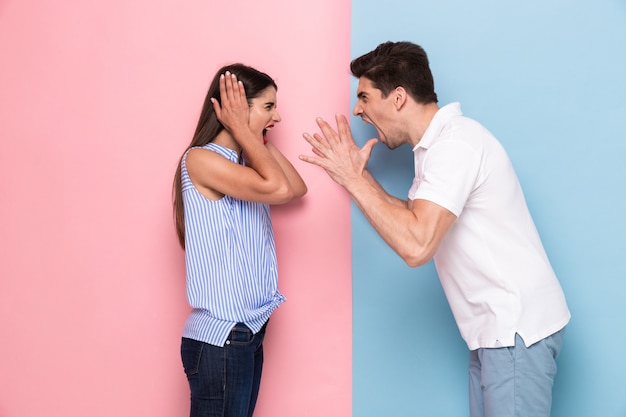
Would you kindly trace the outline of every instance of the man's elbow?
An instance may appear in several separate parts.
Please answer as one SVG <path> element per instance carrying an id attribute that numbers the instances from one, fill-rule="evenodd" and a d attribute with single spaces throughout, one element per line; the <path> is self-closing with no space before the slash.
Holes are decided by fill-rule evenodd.
<path id="1" fill-rule="evenodd" d="M 400 253 L 400 256 L 409 267 L 414 268 L 425 265 L 432 259 L 433 255 L 432 253 L 425 251 L 420 251 L 412 250 L 414 251 L 409 251 L 405 253 Z"/>
<path id="2" fill-rule="evenodd" d="M 408 267 L 414 268 L 422 266 L 429 262 L 432 258 L 427 258 L 429 259 L 423 258 L 418 258 L 412 257 L 414 258 L 406 259 L 408 258 L 403 258 Z"/>

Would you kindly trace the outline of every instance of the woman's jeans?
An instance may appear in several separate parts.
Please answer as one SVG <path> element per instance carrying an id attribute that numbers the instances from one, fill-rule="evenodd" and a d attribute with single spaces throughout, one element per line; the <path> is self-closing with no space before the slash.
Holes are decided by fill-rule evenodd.
<path id="1" fill-rule="evenodd" d="M 190 417 L 252 417 L 259 390 L 263 361 L 263 349 L 262 345 L 265 333 L 265 325 L 256 335 L 242 323 L 238 323 L 232 330 L 224 347 L 219 347 L 184 337 L 181 344 L 181 355 L 184 369 L 189 383 L 191 394 L 191 402 Z"/>

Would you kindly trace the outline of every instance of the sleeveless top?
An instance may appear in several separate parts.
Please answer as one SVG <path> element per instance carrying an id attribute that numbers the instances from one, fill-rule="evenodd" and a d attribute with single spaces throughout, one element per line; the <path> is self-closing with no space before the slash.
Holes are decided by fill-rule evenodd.
<path id="1" fill-rule="evenodd" d="M 187 152 L 183 158 L 181 168 L 183 201 L 185 220 L 186 296 L 192 309 L 184 327 L 183 336 L 217 346 L 223 346 L 232 328 L 239 322 L 246 324 L 254 333 L 258 332 L 273 312 L 286 298 L 277 290 L 278 276 L 275 244 L 269 208 L 267 204 L 245 201 L 226 196 L 219 200 L 209 200 L 196 189 L 189 177 L 186 167 Z M 215 152 L 235 163 L 239 163 L 237 152 L 213 143 L 209 143 L 201 148 Z"/>

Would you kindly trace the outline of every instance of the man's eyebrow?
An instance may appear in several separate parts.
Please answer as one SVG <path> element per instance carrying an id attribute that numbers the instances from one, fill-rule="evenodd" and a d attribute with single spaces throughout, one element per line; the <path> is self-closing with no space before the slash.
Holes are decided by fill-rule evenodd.
<path id="1" fill-rule="evenodd" d="M 357 98 L 363 98 L 367 96 L 367 93 L 362 91 L 357 93 Z"/>

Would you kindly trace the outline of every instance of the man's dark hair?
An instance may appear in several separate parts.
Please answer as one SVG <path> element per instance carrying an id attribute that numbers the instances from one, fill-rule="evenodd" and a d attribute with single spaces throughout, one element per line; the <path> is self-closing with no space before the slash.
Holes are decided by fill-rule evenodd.
<path id="1" fill-rule="evenodd" d="M 383 97 L 387 97 L 392 90 L 399 86 L 405 88 L 412 98 L 417 102 L 422 104 L 437 103 L 438 99 L 434 89 L 434 82 L 426 52 L 421 46 L 407 41 L 399 42 L 386 42 L 379 45 L 376 49 L 353 60 L 350 65 L 351 72 L 356 78 L 364 77 L 370 80 L 374 87 L 381 90 Z"/>

